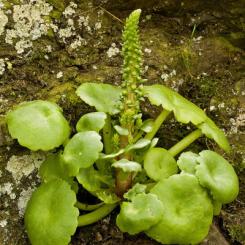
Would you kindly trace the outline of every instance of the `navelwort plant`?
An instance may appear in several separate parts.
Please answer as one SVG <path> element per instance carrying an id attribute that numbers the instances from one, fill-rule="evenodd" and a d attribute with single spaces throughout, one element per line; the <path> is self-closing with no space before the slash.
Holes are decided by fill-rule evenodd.
<path id="1" fill-rule="evenodd" d="M 7 114 L 7 122 L 10 134 L 22 145 L 34 151 L 40 150 L 49 151 L 63 145 L 56 154 L 50 153 L 40 168 L 42 183 L 34 192 L 27 206 L 25 214 L 25 225 L 32 245 L 64 245 L 68 244 L 77 227 L 91 224 L 101 219 L 110 213 L 116 206 L 120 205 L 120 212 L 117 217 L 116 222 L 121 231 L 136 234 L 141 232 L 163 244 L 196 244 L 203 240 L 208 233 L 214 215 L 218 215 L 222 205 L 233 201 L 238 193 L 238 178 L 232 166 L 221 155 L 209 150 L 204 150 L 198 154 L 190 152 L 180 153 L 190 144 L 203 135 L 214 140 L 223 149 L 228 152 L 230 147 L 225 135 L 201 109 L 164 85 L 143 85 L 145 81 L 141 78 L 142 56 L 138 33 L 138 24 L 141 10 L 136 10 L 127 18 L 123 35 L 123 44 L 122 53 L 124 58 L 123 69 L 123 82 L 119 88 L 108 84 L 84 83 L 77 89 L 76 94 L 87 104 L 93 107 L 98 111 L 83 115 L 76 124 L 77 133 L 70 137 L 70 128 L 60 109 L 56 104 L 46 101 L 39 100 L 23 103 Z M 157 140 L 154 136 L 163 122 L 172 113 L 178 122 L 186 124 L 191 123 L 198 128 L 169 149 L 156 147 Z M 151 119 L 143 121 L 139 103 L 147 97 L 151 104 L 162 107 L 162 111 L 155 120 Z M 84 204 L 78 201 L 76 196 L 81 186 L 102 201 L 95 204 Z M 86 213 L 79 216 L 79 210 L 83 210 Z M 181 153 L 177 161 L 174 157 Z"/>

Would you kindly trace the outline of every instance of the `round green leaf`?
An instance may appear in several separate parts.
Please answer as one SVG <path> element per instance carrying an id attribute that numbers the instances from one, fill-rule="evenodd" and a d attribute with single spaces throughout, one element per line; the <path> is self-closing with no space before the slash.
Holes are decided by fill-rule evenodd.
<path id="1" fill-rule="evenodd" d="M 166 178 L 176 173 L 177 173 L 178 170 L 176 162 L 172 155 L 166 150 L 162 148 L 151 148 L 146 154 L 144 160 L 144 169 L 145 169 L 148 176 L 152 179 L 156 181 L 158 181 L 164 178 Z"/>
<path id="2" fill-rule="evenodd" d="M 199 156 L 198 160 L 200 164 L 196 168 L 196 175 L 200 182 L 200 184 L 210 190 L 211 194 L 215 200 L 220 202 L 224 204 L 231 202 L 235 199 L 239 191 L 239 187 L 238 178 L 231 164 L 228 163 L 223 157 L 218 154 L 210 150 L 206 150 L 199 153 L 200 157 Z"/>
<path id="3" fill-rule="evenodd" d="M 216 143 L 223 149 L 227 152 L 231 151 L 230 150 L 230 146 L 228 141 L 223 131 L 217 127 L 215 123 L 210 119 L 208 118 L 206 121 L 199 125 L 198 126 L 199 129 L 201 129 L 202 133 L 206 135 L 209 138 L 215 140 Z"/>
<path id="4" fill-rule="evenodd" d="M 82 116 L 77 123 L 76 128 L 76 129 L 78 132 L 89 131 L 94 131 L 98 132 L 104 127 L 106 118 L 106 114 L 103 112 L 92 112 L 94 113 L 89 113 Z"/>
<path id="5" fill-rule="evenodd" d="M 142 169 L 141 165 L 139 163 L 132 161 L 130 161 L 126 159 L 122 159 L 118 161 L 113 163 L 112 166 L 113 167 L 122 169 L 125 172 L 140 172 Z"/>
<path id="6" fill-rule="evenodd" d="M 85 83 L 84 83 L 76 89 L 76 93 L 83 101 L 91 106 L 95 107 L 97 111 L 103 112 L 111 114 L 115 114 L 119 112 L 120 98 L 122 91 L 119 87 L 117 87 L 107 84 Z"/>
<path id="7" fill-rule="evenodd" d="M 185 174 L 174 175 L 158 183 L 151 189 L 151 193 L 157 195 L 164 207 L 164 212 L 159 223 L 146 231 L 146 234 L 152 238 L 163 244 L 197 244 L 203 240 L 206 236 L 208 234 L 209 228 L 212 222 L 213 212 L 213 208 L 212 203 L 208 196 L 207 192 L 199 185 L 197 178 L 193 175 Z"/>
<path id="8" fill-rule="evenodd" d="M 198 163 L 197 159 L 199 156 L 199 155 L 192 152 L 185 152 L 181 154 L 178 159 L 177 162 L 178 167 L 184 172 L 192 174 L 195 174 L 196 169 L 195 169 Z"/>
<path id="9" fill-rule="evenodd" d="M 75 194 L 71 189 L 69 185 L 64 181 L 60 179 L 56 179 L 41 185 L 33 194 L 29 202 L 28 203 L 25 215 L 25 226 L 27 230 L 32 245 L 67 245 L 70 241 L 70 237 L 74 234 L 78 224 L 77 219 L 79 215 L 78 209 L 74 207 L 76 202 L 76 198 Z"/>
<path id="10" fill-rule="evenodd" d="M 197 125 L 203 122 L 207 119 L 207 117 L 203 110 L 188 100 L 186 99 L 176 92 L 167 87 L 163 85 L 154 85 L 150 86 L 144 86 L 143 90 L 145 94 L 145 96 L 149 98 L 150 102 L 154 105 L 158 105 L 156 106 L 162 105 L 162 107 L 168 111 L 173 111 L 174 115 L 178 122 L 187 123 L 191 122 L 195 125 Z"/>
<path id="11" fill-rule="evenodd" d="M 89 131 L 85 132 L 81 132 L 74 135 L 67 144 L 64 149 L 63 158 L 66 163 L 70 176 L 76 176 L 78 173 L 80 168 L 87 168 L 91 166 L 99 157 L 99 152 L 101 152 L 103 148 L 103 144 L 101 142 L 101 136 L 97 133 L 93 131 Z"/>
<path id="12" fill-rule="evenodd" d="M 157 197 L 157 196 L 153 194 L 148 194 L 142 193 L 137 195 L 133 198 L 131 202 L 124 202 L 122 203 L 120 212 L 116 220 L 117 225 L 121 231 L 126 232 L 132 235 L 147 230 L 152 226 L 158 223 L 161 219 L 163 214 L 164 206 L 161 202 Z"/>
<path id="13" fill-rule="evenodd" d="M 7 122 L 10 134 L 14 138 L 18 140 L 19 144 L 28 148 L 34 151 L 38 150 L 42 150 L 47 151 L 59 146 L 65 142 L 68 139 L 70 132 L 69 124 L 68 123 L 62 114 L 62 109 L 55 104 L 47 101 L 35 100 L 37 101 L 26 102 L 19 105 L 12 111 L 7 114 Z"/>
<path id="14" fill-rule="evenodd" d="M 47 157 L 47 158 L 42 164 L 39 170 L 39 174 L 43 181 L 46 182 L 47 182 L 55 178 L 59 178 L 61 179 L 68 180 L 69 178 L 69 177 L 65 168 L 64 167 L 64 163 L 63 163 L 60 155 L 58 154 L 52 154 Z"/>

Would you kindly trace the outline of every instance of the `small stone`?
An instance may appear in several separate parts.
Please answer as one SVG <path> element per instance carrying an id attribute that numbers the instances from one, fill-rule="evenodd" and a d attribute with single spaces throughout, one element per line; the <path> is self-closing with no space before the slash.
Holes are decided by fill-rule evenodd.
<path id="1" fill-rule="evenodd" d="M 102 24 L 100 23 L 102 22 L 97 22 L 96 24 L 95 22 L 95 28 L 94 26 L 95 30 L 97 30 L 101 29 Z"/>
<path id="2" fill-rule="evenodd" d="M 8 21 L 8 17 L 4 14 L 4 11 L 0 9 L 0 37 L 4 31 L 4 28 Z"/>
<path id="3" fill-rule="evenodd" d="M 77 4 L 73 2 L 70 2 L 69 4 L 65 9 L 63 13 L 64 16 L 67 17 L 72 15 L 75 14 L 77 6 Z"/>
<path id="4" fill-rule="evenodd" d="M 8 183 L 4 183 L 1 187 L 0 185 L 0 195 L 4 195 L 4 194 L 9 196 L 14 197 L 10 199 L 14 199 L 15 197 L 11 194 L 13 194 L 12 192 L 13 188 L 13 184 L 9 182 L 6 182 Z"/>
<path id="5" fill-rule="evenodd" d="M 95 240 L 99 242 L 103 240 L 103 238 L 100 232 L 96 232 L 95 236 Z"/>
<path id="6" fill-rule="evenodd" d="M 57 78 L 58 79 L 63 77 L 63 72 L 61 71 L 59 72 L 58 72 L 56 76 Z"/>
<path id="7" fill-rule="evenodd" d="M 3 75 L 5 71 L 5 63 L 4 59 L 1 58 L 0 61 L 0 75 Z"/>
<path id="8" fill-rule="evenodd" d="M 145 48 L 144 51 L 145 53 L 149 54 L 153 51 L 151 49 Z"/>
<path id="9" fill-rule="evenodd" d="M 1 220 L 0 223 L 0 227 L 4 228 L 7 224 L 7 220 Z"/>
<path id="10" fill-rule="evenodd" d="M 110 48 L 109 48 L 107 52 L 107 56 L 110 58 L 117 55 L 120 51 L 116 46 L 116 44 L 114 43 L 112 43 Z"/>
<path id="11" fill-rule="evenodd" d="M 165 81 L 167 81 L 169 77 L 169 75 L 165 73 L 164 72 L 161 76 L 161 79 Z"/>
<path id="12" fill-rule="evenodd" d="M 49 53 L 53 52 L 52 51 L 52 46 L 51 45 L 47 45 L 46 47 L 46 51 Z"/>

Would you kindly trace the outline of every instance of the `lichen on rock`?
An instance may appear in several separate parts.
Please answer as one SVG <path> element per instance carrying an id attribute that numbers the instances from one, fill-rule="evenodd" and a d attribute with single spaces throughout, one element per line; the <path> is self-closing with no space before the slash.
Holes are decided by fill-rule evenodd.
<path id="1" fill-rule="evenodd" d="M 4 59 L 0 58 L 0 75 L 4 75 L 3 74 L 5 70 L 5 63 Z"/>
<path id="2" fill-rule="evenodd" d="M 25 208 L 26 210 L 27 203 L 29 200 L 34 190 L 33 188 L 29 187 L 28 189 L 24 190 L 21 191 L 20 196 L 18 200 L 17 207 L 18 205 L 18 209 L 20 216 L 24 216 Z"/>
<path id="3" fill-rule="evenodd" d="M 50 4 L 47 3 L 43 0 L 37 0 L 35 1 L 31 0 L 29 3 L 21 4 L 13 6 L 13 18 L 14 24 L 12 28 L 6 30 L 5 43 L 12 45 L 15 43 L 15 48 L 18 54 L 22 54 L 28 48 L 32 47 L 32 41 L 36 40 L 48 32 L 50 26 L 49 25 L 44 18 L 44 17 L 49 15 L 53 8 Z"/>
<path id="4" fill-rule="evenodd" d="M 27 155 L 19 156 L 13 155 L 9 160 L 7 163 L 7 165 L 6 170 L 10 172 L 12 175 L 16 183 L 19 183 L 22 177 L 30 175 L 35 169 L 39 168 L 41 164 L 44 160 L 45 158 L 43 154 L 35 153 L 31 154 L 33 155 Z"/>
<path id="5" fill-rule="evenodd" d="M 0 6 L 0 36 L 3 34 L 5 25 L 7 24 L 8 20 L 8 18 L 6 14 L 5 16 L 3 9 L 2 11 Z M 0 3 L 1 5 L 1 1 Z"/>

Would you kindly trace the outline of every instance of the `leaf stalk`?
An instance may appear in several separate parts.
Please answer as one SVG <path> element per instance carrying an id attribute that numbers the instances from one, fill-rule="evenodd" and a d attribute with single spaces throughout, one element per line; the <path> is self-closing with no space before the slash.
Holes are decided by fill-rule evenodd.
<path id="1" fill-rule="evenodd" d="M 80 227 L 92 224 L 105 217 L 115 209 L 118 204 L 118 203 L 114 204 L 106 204 L 99 208 L 94 211 L 91 212 L 87 214 L 82 215 L 78 217 L 78 226 Z"/>
<path id="2" fill-rule="evenodd" d="M 202 136 L 202 133 L 200 129 L 197 129 L 189 134 L 168 150 L 171 155 L 174 156 L 178 155 L 181 152 L 187 147 L 191 144 L 197 139 Z"/>
<path id="3" fill-rule="evenodd" d="M 106 154 L 110 154 L 112 151 L 112 147 L 111 143 L 112 133 L 111 122 L 111 118 L 109 114 L 107 114 L 107 119 L 106 117 L 105 124 L 103 130 L 103 139 L 105 152 Z"/>
<path id="4" fill-rule="evenodd" d="M 145 135 L 145 139 L 147 139 L 152 140 L 155 135 L 159 129 L 162 124 L 166 119 L 170 113 L 170 111 L 164 110 L 162 110 L 162 111 L 158 116 L 154 122 L 152 131 L 148 133 Z"/>
<path id="5" fill-rule="evenodd" d="M 92 211 L 99 208 L 100 207 L 104 204 L 103 202 L 96 204 L 91 205 L 82 203 L 81 202 L 77 202 L 75 206 L 79 209 L 85 211 Z"/>

